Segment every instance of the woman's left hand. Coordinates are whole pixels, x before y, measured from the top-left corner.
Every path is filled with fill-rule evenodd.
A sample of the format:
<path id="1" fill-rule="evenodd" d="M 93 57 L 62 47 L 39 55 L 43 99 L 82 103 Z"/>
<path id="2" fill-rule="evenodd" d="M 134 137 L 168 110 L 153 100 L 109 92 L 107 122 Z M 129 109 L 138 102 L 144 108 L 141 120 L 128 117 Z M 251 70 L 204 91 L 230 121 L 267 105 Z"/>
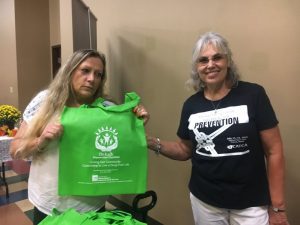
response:
<path id="1" fill-rule="evenodd" d="M 286 213 L 284 212 L 274 212 L 273 210 L 269 209 L 269 224 L 272 225 L 289 225 L 289 224 Z"/>
<path id="2" fill-rule="evenodd" d="M 139 104 L 139 105 L 136 106 L 133 110 L 133 111 L 136 115 L 138 118 L 142 118 L 144 122 L 144 125 L 146 125 L 146 124 L 150 118 L 150 115 L 146 110 L 144 106 Z"/>

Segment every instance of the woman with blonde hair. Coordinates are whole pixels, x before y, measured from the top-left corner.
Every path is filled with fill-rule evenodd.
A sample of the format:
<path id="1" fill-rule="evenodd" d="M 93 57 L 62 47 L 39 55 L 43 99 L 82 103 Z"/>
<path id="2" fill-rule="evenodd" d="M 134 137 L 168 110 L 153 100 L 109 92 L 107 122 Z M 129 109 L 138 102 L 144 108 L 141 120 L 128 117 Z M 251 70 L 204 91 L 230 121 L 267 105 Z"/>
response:
<path id="1" fill-rule="evenodd" d="M 39 93 L 29 104 L 25 110 L 23 116 L 23 121 L 17 134 L 10 148 L 11 154 L 13 158 L 25 158 L 32 157 L 31 165 L 28 183 L 28 198 L 34 206 L 34 219 L 33 224 L 37 224 L 44 218 L 51 213 L 53 208 L 63 211 L 69 208 L 73 208 L 80 212 L 85 212 L 93 210 L 99 210 L 104 207 L 107 196 L 95 196 L 91 197 L 83 196 L 58 196 L 58 142 L 63 132 L 63 127 L 60 123 L 60 116 L 65 106 L 72 107 L 78 107 L 83 104 L 90 104 L 99 97 L 105 98 L 104 91 L 105 82 L 107 78 L 106 73 L 106 63 L 105 56 L 101 53 L 94 50 L 87 49 L 75 52 L 59 70 L 56 76 L 47 89 Z M 145 123 L 149 117 L 143 106 L 139 105 L 133 110 L 138 117 L 143 117 Z M 103 101 L 104 106 L 112 105 L 113 103 L 109 101 Z"/>

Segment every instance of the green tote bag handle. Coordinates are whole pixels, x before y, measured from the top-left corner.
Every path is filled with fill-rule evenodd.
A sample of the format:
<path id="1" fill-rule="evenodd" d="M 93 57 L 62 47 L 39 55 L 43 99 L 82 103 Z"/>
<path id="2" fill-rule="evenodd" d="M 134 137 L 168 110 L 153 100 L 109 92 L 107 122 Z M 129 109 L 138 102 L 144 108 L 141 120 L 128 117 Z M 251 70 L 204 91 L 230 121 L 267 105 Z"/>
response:
<path id="1" fill-rule="evenodd" d="M 117 112 L 121 112 L 133 109 L 136 105 L 137 106 L 140 101 L 140 97 L 134 92 L 130 92 L 125 94 L 125 100 L 123 104 L 118 105 L 104 106 L 102 103 L 106 100 L 102 98 L 100 98 L 96 99 L 91 105 L 84 104 L 80 106 L 83 108 L 98 107 L 104 109 L 104 107 L 106 111 Z"/>

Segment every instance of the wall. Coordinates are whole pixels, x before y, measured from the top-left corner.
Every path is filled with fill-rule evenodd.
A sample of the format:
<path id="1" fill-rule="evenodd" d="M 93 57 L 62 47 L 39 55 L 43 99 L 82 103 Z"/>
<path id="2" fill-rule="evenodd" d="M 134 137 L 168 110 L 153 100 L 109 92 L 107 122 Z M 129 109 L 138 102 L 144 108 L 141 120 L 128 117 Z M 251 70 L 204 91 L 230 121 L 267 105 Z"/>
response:
<path id="1" fill-rule="evenodd" d="M 18 79 L 19 101 L 19 107 L 22 111 L 26 107 L 31 98 L 39 91 L 47 87 L 48 84 L 51 79 L 50 52 L 50 39 L 49 16 L 49 5 L 48 0 L 31 0 L 30 2 L 21 0 L 15 0 L 16 34 L 17 57 Z"/>
<path id="2" fill-rule="evenodd" d="M 192 49 L 198 36 L 207 31 L 216 31 L 225 36 L 231 44 L 235 59 L 242 74 L 242 79 L 259 83 L 265 87 L 276 111 L 279 121 L 285 148 L 285 152 L 287 163 L 287 193 L 288 213 L 291 224 L 300 224 L 300 217 L 298 210 L 300 198 L 296 190 L 300 190 L 299 155 L 297 139 L 300 128 L 298 117 L 300 106 L 297 100 L 300 96 L 297 91 L 300 78 L 300 70 L 298 63 L 300 56 L 300 46 L 298 40 L 300 29 L 298 22 L 300 18 L 299 10 L 300 2 L 296 0 L 250 1 L 240 1 L 236 0 L 222 1 L 186 0 L 144 1 L 100 0 L 96 1 L 84 0 L 98 18 L 98 48 L 107 55 L 110 90 L 111 95 L 120 100 L 125 92 L 135 90 L 142 98 L 142 102 L 147 108 L 151 114 L 151 119 L 146 128 L 148 133 L 166 139 L 176 139 L 176 135 L 182 102 L 193 93 L 185 90 L 184 83 L 189 75 Z M 187 185 L 190 172 L 190 163 L 173 161 L 149 152 L 149 178 L 148 188 L 156 191 L 158 195 L 158 202 L 156 207 L 150 211 L 150 215 L 167 225 L 193 224 L 189 200 Z M 130 201 L 130 196 L 120 196 L 120 198 Z"/>
<path id="3" fill-rule="evenodd" d="M 57 47 L 61 45 L 60 30 L 60 1 L 58 0 L 49 0 L 49 20 L 50 38 L 50 47 L 51 59 L 50 57 L 51 63 L 51 74 L 53 74 L 58 71 L 57 70 L 53 71 L 53 66 L 54 64 L 57 65 L 59 59 L 55 59 L 55 62 L 53 62 L 53 57 L 57 56 L 55 55 L 57 54 L 52 55 L 52 47 L 58 48 Z"/>
<path id="4" fill-rule="evenodd" d="M 0 104 L 11 104 L 18 107 L 18 100 L 17 77 L 17 69 L 16 62 L 17 64 L 16 53 L 16 46 L 15 16 L 15 10 L 14 1 L 8 0 L 1 0 L 0 3 L 0 51 L 2 55 L 0 62 Z"/>
<path id="5" fill-rule="evenodd" d="M 60 45 L 61 44 L 61 40 L 60 23 L 60 0 L 49 0 L 49 5 L 50 31 L 50 46 Z"/>
<path id="6" fill-rule="evenodd" d="M 60 24 L 61 49 L 62 49 L 61 55 L 62 59 L 62 64 L 66 61 L 69 56 L 72 55 L 73 51 L 73 38 L 72 19 L 72 0 L 60 0 L 60 7 L 59 5 L 60 13 L 61 17 Z"/>
<path id="7" fill-rule="evenodd" d="M 0 51 L 6 54 L 1 57 L 0 64 L 0 104 L 10 104 L 14 105 L 23 111 L 33 96 L 42 89 L 46 88 L 52 79 L 51 45 L 52 46 L 61 44 L 62 52 L 62 62 L 64 63 L 69 56 L 73 53 L 72 12 L 71 4 L 72 0 L 32 0 L 28 1 L 18 0 L 13 1 L 9 0 L 0 0 Z M 61 20 L 59 15 L 63 15 L 63 19 Z"/>
<path id="8" fill-rule="evenodd" d="M 0 71 L 1 76 L 0 89 L 0 104 L 9 104 L 16 105 L 22 112 L 30 100 L 36 93 L 47 86 L 51 78 L 50 55 L 50 42 L 49 19 L 49 7 L 48 0 L 33 0 L 29 1 L 17 0 L 13 1 L 9 0 L 0 0 L 0 29 L 1 37 L 0 48 L 2 53 Z"/>

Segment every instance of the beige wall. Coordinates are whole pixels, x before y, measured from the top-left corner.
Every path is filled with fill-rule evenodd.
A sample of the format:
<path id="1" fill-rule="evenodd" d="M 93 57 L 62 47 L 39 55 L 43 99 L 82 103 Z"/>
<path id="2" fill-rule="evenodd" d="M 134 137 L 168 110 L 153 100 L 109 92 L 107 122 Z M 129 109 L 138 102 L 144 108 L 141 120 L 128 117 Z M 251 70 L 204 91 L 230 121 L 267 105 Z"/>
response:
<path id="1" fill-rule="evenodd" d="M 52 47 L 54 46 L 61 45 L 60 18 L 60 0 L 49 0 L 49 18 L 50 42 L 50 48 L 51 58 L 50 56 L 51 64 L 50 62 L 51 65 L 53 64 L 52 59 Z M 53 74 L 53 70 L 52 65 L 51 68 L 51 74 Z"/>
<path id="2" fill-rule="evenodd" d="M 73 52 L 71 0 L 32 0 L 28 1 L 18 0 L 0 0 L 0 49 L 3 54 L 0 61 L 0 104 L 11 104 L 17 106 L 22 112 L 30 100 L 37 92 L 47 87 L 52 79 L 51 56 L 51 46 L 61 44 L 62 50 L 62 62 L 64 62 Z"/>
<path id="3" fill-rule="evenodd" d="M 62 63 L 64 63 L 67 59 L 73 52 L 73 37 L 72 18 L 72 7 L 71 9 L 72 0 L 60 0 L 60 14 L 62 19 L 60 21 L 61 40 L 61 44 L 62 52 L 61 51 L 62 56 Z"/>
<path id="4" fill-rule="evenodd" d="M 185 91 L 184 84 L 189 75 L 192 48 L 197 37 L 202 33 L 208 31 L 214 31 L 219 32 L 227 38 L 231 44 L 235 59 L 245 80 L 260 83 L 265 87 L 277 113 L 283 138 L 287 163 L 287 191 L 288 213 L 292 224 L 300 224 L 300 216 L 298 212 L 300 198 L 296 191 L 300 189 L 299 156 L 297 139 L 299 135 L 300 125 L 298 118 L 300 108 L 299 99 L 300 95 L 297 91 L 300 79 L 300 66 L 299 68 L 300 48 L 299 42 L 300 28 L 298 22 L 300 18 L 300 2 L 296 0 L 250 1 L 240 1 L 236 0 L 222 1 L 187 0 L 145 1 L 133 0 L 129 1 L 115 0 L 83 0 L 91 8 L 98 19 L 98 47 L 107 55 L 109 67 L 110 85 L 111 95 L 120 99 L 123 93 L 129 91 L 136 91 L 141 97 L 151 114 L 151 119 L 146 128 L 148 133 L 158 136 L 164 139 L 175 139 L 182 103 L 192 92 Z M 167 225 L 193 224 L 188 195 L 187 185 L 190 172 L 190 163 L 172 161 L 160 156 L 156 156 L 150 151 L 149 156 L 149 179 L 148 188 L 156 191 L 158 195 L 158 202 L 156 207 L 150 211 L 150 215 Z"/>
<path id="5" fill-rule="evenodd" d="M 17 69 L 16 62 L 17 64 L 16 53 L 16 42 L 15 19 L 15 10 L 14 1 L 8 0 L 1 0 L 0 3 L 0 51 L 2 54 L 0 62 L 0 104 L 11 104 L 18 107 L 18 99 L 17 76 Z"/>
<path id="6" fill-rule="evenodd" d="M 31 98 L 39 91 L 47 87 L 51 79 L 50 48 L 50 39 L 49 16 L 49 7 L 48 0 L 33 0 L 27 1 L 19 0 L 15 0 L 16 31 L 17 60 L 19 101 L 19 107 L 22 111 L 26 107 Z"/>
<path id="7" fill-rule="evenodd" d="M 34 95 L 40 90 L 46 87 L 51 78 L 50 55 L 50 42 L 49 19 L 49 7 L 48 0 L 32 0 L 28 1 L 18 0 L 0 0 L 0 29 L 1 39 L 0 43 L 2 55 L 0 62 L 0 72 L 1 76 L 0 89 L 0 104 L 11 104 L 17 106 L 22 111 Z"/>
<path id="8" fill-rule="evenodd" d="M 60 23 L 60 0 L 49 0 L 49 5 L 50 31 L 50 45 L 52 46 L 59 45 L 61 44 L 61 40 Z"/>

